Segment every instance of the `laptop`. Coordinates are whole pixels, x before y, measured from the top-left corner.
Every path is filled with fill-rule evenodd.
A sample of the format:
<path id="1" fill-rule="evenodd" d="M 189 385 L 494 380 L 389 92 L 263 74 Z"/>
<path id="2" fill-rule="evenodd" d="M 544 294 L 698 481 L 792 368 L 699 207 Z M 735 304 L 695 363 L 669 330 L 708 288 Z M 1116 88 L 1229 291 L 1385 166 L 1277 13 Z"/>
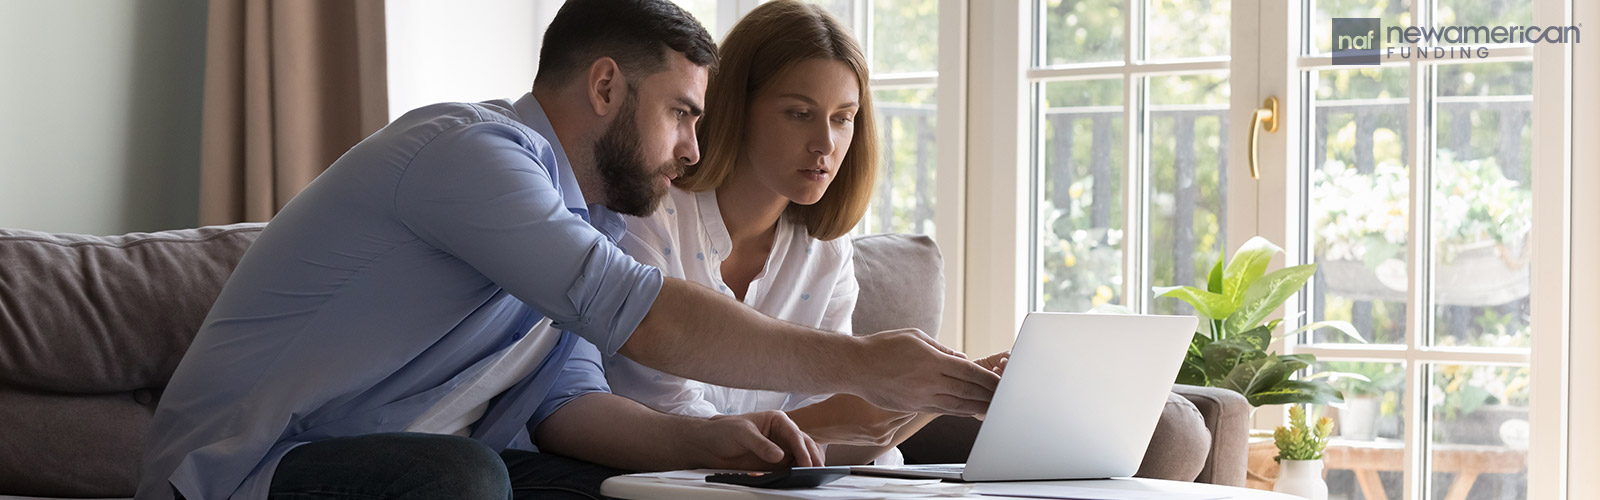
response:
<path id="1" fill-rule="evenodd" d="M 1008 363 L 966 464 L 851 467 L 856 474 L 909 478 L 935 478 L 965 482 L 1031 480 L 1095 479 L 1132 476 L 1138 469 L 1197 325 L 1197 317 L 1185 316 L 1031 313 L 1025 318 Z"/>

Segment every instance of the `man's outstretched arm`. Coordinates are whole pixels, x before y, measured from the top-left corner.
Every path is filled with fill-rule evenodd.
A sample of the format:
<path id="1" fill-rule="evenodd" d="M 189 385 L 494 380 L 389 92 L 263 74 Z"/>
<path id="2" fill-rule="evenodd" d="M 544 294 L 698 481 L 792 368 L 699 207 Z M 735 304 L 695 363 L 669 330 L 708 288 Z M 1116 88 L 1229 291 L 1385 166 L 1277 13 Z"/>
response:
<path id="1" fill-rule="evenodd" d="M 620 350 L 638 363 L 670 373 L 728 386 L 819 393 L 851 393 L 884 408 L 905 411 L 930 411 L 969 415 L 983 411 L 999 379 L 942 347 L 924 333 L 907 330 L 856 338 L 818 331 L 771 319 L 725 296 L 684 281 L 661 277 L 658 270 L 636 263 L 586 221 L 569 211 L 549 172 L 517 138 L 521 133 L 509 126 L 487 125 L 446 130 L 419 152 L 395 190 L 396 213 L 421 241 L 466 263 L 488 279 L 553 320 L 555 328 L 576 332 L 607 355 Z"/>
<path id="2" fill-rule="evenodd" d="M 854 394 L 880 407 L 892 410 L 971 415 L 984 412 L 1000 377 L 941 345 L 925 333 L 911 328 L 858 337 L 825 332 L 770 318 L 730 298 L 684 280 L 664 278 L 660 292 L 645 317 L 619 351 L 641 364 L 672 374 L 732 387 L 795 392 Z"/>

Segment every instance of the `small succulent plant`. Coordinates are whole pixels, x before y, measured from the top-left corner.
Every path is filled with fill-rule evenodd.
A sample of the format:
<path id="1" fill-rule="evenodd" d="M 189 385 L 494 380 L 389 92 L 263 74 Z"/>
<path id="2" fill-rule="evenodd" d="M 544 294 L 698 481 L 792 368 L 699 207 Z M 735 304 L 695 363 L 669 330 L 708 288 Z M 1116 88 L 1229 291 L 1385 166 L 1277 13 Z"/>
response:
<path id="1" fill-rule="evenodd" d="M 1326 446 L 1333 427 L 1332 419 L 1327 417 L 1320 418 L 1314 427 L 1309 427 L 1306 421 L 1305 410 L 1297 405 L 1289 407 L 1290 425 L 1277 427 L 1274 432 L 1274 440 L 1279 453 L 1275 460 L 1321 460 L 1322 452 Z"/>

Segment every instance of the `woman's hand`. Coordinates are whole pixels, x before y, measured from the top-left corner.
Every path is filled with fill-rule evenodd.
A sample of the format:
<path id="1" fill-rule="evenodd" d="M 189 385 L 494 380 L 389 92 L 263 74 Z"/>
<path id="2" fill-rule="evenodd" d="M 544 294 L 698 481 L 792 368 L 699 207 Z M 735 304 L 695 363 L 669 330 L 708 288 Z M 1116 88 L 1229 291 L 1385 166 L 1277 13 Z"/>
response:
<path id="1" fill-rule="evenodd" d="M 781 411 L 763 411 L 737 415 L 723 415 L 710 418 L 693 427 L 683 442 L 697 453 L 690 460 L 694 468 L 704 468 L 750 470 L 771 470 L 789 466 L 798 467 L 824 466 L 825 458 L 821 447 Z"/>
<path id="2" fill-rule="evenodd" d="M 978 365 L 993 372 L 998 375 L 1002 375 L 1008 363 L 1012 351 L 1008 349 L 1009 350 L 998 352 L 984 358 L 973 361 Z M 981 421 L 986 419 L 986 412 L 975 415 L 974 417 Z"/>
<path id="3" fill-rule="evenodd" d="M 1002 376 L 1012 351 L 1008 350 L 996 353 L 984 358 L 975 361 L 976 364 L 997 374 Z"/>
<path id="4" fill-rule="evenodd" d="M 832 445 L 869 446 L 883 446 L 892 442 L 898 430 L 913 419 L 918 414 L 883 410 L 856 396 L 839 394 L 819 403 L 787 412 L 800 428 L 820 443 Z"/>

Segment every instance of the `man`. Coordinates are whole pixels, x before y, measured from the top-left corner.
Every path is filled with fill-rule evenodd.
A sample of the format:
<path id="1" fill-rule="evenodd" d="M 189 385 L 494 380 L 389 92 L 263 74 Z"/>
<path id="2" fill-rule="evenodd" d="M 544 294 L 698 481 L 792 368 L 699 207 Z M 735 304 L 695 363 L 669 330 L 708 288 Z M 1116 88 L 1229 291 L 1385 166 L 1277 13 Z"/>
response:
<path id="1" fill-rule="evenodd" d="M 567 493 L 593 497 L 598 479 L 617 472 L 588 462 L 629 469 L 708 467 L 759 468 L 781 463 L 821 464 L 821 451 L 780 412 L 704 420 L 664 415 L 608 393 L 598 360 L 620 352 L 649 367 L 722 385 L 775 390 L 852 393 L 888 409 L 971 414 L 983 412 L 999 378 L 913 329 L 856 338 L 814 331 L 762 316 L 732 300 L 630 260 L 614 245 L 624 229 L 618 212 L 641 215 L 652 209 L 672 178 L 699 159 L 694 132 L 715 47 L 700 24 L 665 0 L 587 0 L 567 2 L 547 31 L 533 92 L 516 101 L 436 105 L 410 112 L 348 151 L 276 217 L 240 262 L 168 386 L 152 423 L 138 498 L 498 498 Z"/>

